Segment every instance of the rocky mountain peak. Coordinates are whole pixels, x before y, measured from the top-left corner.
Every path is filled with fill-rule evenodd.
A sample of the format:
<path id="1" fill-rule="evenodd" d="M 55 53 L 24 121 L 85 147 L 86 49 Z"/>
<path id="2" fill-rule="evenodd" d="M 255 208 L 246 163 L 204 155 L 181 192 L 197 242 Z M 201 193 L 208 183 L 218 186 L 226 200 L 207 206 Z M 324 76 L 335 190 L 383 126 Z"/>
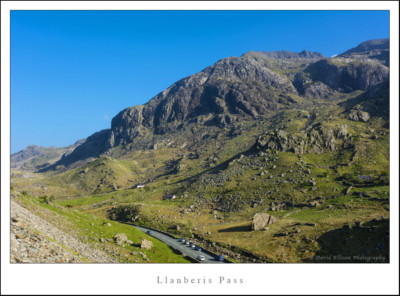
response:
<path id="1" fill-rule="evenodd" d="M 389 38 L 384 38 L 386 39 L 375 39 L 367 41 L 361 43 L 357 46 L 348 50 L 341 54 L 339 55 L 342 56 L 355 53 L 361 53 L 369 51 L 378 50 L 389 50 Z"/>
<path id="2" fill-rule="evenodd" d="M 247 53 L 243 55 L 246 56 L 260 56 L 260 55 L 267 58 L 278 59 L 309 59 L 314 60 L 327 58 L 325 56 L 318 52 L 313 52 L 306 50 L 304 50 L 298 53 L 289 51 L 281 50 L 283 51 L 273 51 L 269 52 L 259 51 L 250 51 Z"/>
<path id="3" fill-rule="evenodd" d="M 190 125 L 202 125 L 226 128 L 234 122 L 265 118 L 280 110 L 297 106 L 301 101 L 318 98 L 328 99 L 337 93 L 345 92 L 349 93 L 356 90 L 365 91 L 389 78 L 389 68 L 376 61 L 356 61 L 351 58 L 338 57 L 330 59 L 317 52 L 305 50 L 298 53 L 287 51 L 277 51 L 271 52 L 251 51 L 239 57 L 232 56 L 218 61 L 200 72 L 181 79 L 154 97 L 146 104 L 127 108 L 118 113 L 112 120 L 110 129 L 103 130 L 87 138 L 86 142 L 80 145 L 70 153 L 66 153 L 54 166 L 61 165 L 68 166 L 82 160 L 92 159 L 106 152 L 111 148 L 136 142 L 156 136 L 166 135 L 184 129 Z M 377 46 L 384 43 L 375 42 Z"/>

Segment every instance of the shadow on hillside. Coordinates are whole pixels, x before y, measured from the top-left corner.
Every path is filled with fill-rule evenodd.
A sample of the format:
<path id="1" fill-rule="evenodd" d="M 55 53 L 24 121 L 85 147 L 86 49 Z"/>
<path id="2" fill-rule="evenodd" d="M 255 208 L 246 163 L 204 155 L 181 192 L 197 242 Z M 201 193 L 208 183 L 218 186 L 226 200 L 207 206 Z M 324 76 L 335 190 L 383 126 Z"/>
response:
<path id="1" fill-rule="evenodd" d="M 224 229 L 221 229 L 217 231 L 219 232 L 247 232 L 251 231 L 251 225 L 247 225 L 243 226 L 240 226 L 232 227 Z"/>
<path id="2" fill-rule="evenodd" d="M 323 234 L 317 240 L 321 251 L 316 252 L 314 257 L 303 260 L 303 262 L 316 263 L 389 263 L 389 219 L 379 218 L 367 222 L 361 225 L 346 225 L 341 228 L 335 229 Z"/>
<path id="3" fill-rule="evenodd" d="M 70 154 L 64 154 L 58 161 L 53 164 L 43 168 L 39 168 L 38 172 L 41 173 L 57 169 L 57 167 L 63 167 L 59 169 L 62 171 L 69 167 L 77 167 L 79 164 L 82 165 L 86 164 L 91 158 L 95 158 L 99 157 L 102 153 L 106 151 L 110 148 L 109 139 L 111 133 L 111 129 L 106 129 L 95 133 L 87 138 L 85 142 L 76 147 Z"/>

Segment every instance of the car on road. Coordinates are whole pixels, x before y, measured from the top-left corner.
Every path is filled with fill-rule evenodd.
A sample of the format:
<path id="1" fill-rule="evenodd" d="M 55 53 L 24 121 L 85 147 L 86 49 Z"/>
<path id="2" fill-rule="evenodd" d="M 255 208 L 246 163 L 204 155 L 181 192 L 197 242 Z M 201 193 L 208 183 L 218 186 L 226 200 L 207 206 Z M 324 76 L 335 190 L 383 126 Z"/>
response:
<path id="1" fill-rule="evenodd" d="M 190 246 L 192 246 L 190 247 L 194 249 L 196 247 L 195 244 L 192 243 Z"/>
<path id="2" fill-rule="evenodd" d="M 186 241 L 185 243 L 186 245 L 190 245 L 190 241 Z"/>
<path id="3" fill-rule="evenodd" d="M 201 249 L 198 245 L 197 247 L 196 245 L 195 250 L 200 251 L 201 251 Z"/>
<path id="4" fill-rule="evenodd" d="M 206 258 L 202 255 L 199 255 L 195 258 L 200 261 L 204 261 L 205 259 Z"/>
<path id="5" fill-rule="evenodd" d="M 178 242 L 184 243 L 186 241 L 184 240 L 186 239 L 182 238 L 178 240 L 180 241 Z"/>
<path id="6" fill-rule="evenodd" d="M 218 261 L 224 261 L 224 257 L 222 255 L 218 255 L 218 257 L 217 255 L 215 259 Z"/>
<path id="7" fill-rule="evenodd" d="M 152 232 L 153 231 L 149 230 L 148 229 L 147 234 L 152 234 Z"/>

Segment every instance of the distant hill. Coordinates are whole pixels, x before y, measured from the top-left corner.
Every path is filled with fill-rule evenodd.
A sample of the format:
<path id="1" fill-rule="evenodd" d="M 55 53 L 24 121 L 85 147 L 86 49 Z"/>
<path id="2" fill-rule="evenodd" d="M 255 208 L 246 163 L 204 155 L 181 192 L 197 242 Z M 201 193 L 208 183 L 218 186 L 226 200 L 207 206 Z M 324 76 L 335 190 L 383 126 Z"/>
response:
<path id="1" fill-rule="evenodd" d="M 341 57 L 356 59 L 364 59 L 368 58 L 377 60 L 383 63 L 384 65 L 389 66 L 389 47 L 390 43 L 388 38 L 384 39 L 377 39 L 366 41 L 351 49 L 350 49 L 339 55 Z"/>
<path id="2" fill-rule="evenodd" d="M 30 171 L 34 171 L 45 167 L 59 160 L 63 156 L 67 155 L 73 151 L 76 147 L 83 143 L 87 139 L 82 139 L 69 146 L 60 148 L 54 147 L 44 147 L 35 145 L 31 145 L 20 151 L 15 153 L 11 154 L 10 160 L 11 164 L 11 168 L 16 169 L 22 169 Z"/>

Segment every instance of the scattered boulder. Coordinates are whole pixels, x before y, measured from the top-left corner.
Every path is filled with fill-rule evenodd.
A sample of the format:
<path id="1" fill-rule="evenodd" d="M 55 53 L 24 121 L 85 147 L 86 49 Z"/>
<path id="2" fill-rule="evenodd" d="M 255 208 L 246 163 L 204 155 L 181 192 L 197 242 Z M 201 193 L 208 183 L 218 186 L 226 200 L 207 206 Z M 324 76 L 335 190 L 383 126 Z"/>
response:
<path id="1" fill-rule="evenodd" d="M 145 239 L 142 239 L 141 244 L 141 248 L 144 249 L 151 249 L 153 247 L 153 243 L 152 242 Z"/>
<path id="2" fill-rule="evenodd" d="M 117 245 L 121 245 L 127 242 L 128 239 L 125 233 L 118 233 L 114 236 L 114 240 Z"/>
<path id="3" fill-rule="evenodd" d="M 357 121 L 367 122 L 370 118 L 370 117 L 369 113 L 364 111 L 358 110 L 353 110 L 349 113 L 348 117 L 350 120 Z"/>
<path id="4" fill-rule="evenodd" d="M 252 230 L 259 230 L 270 224 L 274 223 L 278 220 L 276 218 L 266 213 L 257 213 L 253 216 L 252 221 L 252 227 L 251 225 Z"/>

